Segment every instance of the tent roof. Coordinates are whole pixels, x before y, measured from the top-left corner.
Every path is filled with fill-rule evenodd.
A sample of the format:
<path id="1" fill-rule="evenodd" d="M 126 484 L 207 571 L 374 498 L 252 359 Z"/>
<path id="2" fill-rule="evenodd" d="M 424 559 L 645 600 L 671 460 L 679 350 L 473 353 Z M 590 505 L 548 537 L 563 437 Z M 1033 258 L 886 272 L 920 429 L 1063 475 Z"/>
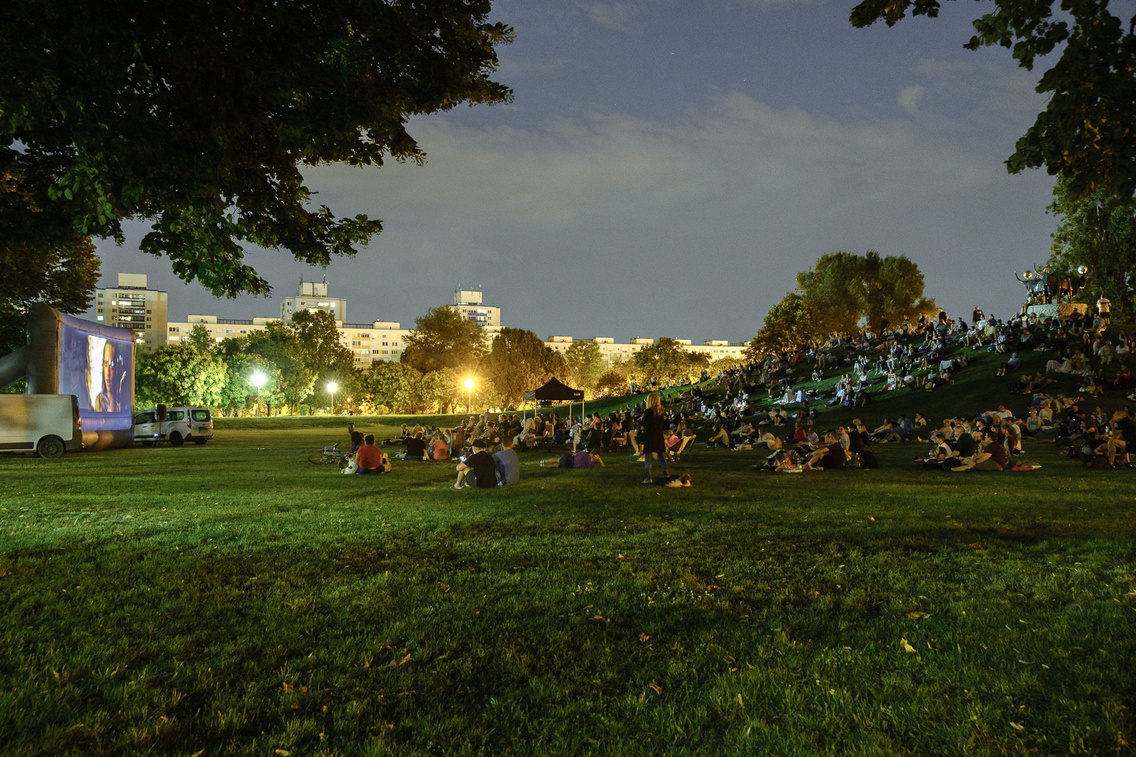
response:
<path id="1" fill-rule="evenodd" d="M 570 388 L 554 377 L 541 387 L 532 391 L 525 392 L 524 396 L 525 400 L 564 400 L 575 401 L 582 400 L 584 396 L 583 390 Z"/>

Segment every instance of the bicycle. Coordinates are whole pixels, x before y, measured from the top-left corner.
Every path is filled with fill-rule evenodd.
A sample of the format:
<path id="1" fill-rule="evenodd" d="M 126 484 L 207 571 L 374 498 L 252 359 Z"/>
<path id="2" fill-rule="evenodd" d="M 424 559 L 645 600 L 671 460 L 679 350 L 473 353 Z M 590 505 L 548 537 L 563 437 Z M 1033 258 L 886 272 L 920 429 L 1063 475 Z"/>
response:
<path id="1" fill-rule="evenodd" d="M 348 455 L 339 451 L 338 449 L 339 443 L 324 447 L 320 450 L 308 456 L 308 461 L 314 464 L 335 465 L 341 468 L 346 467 Z"/>

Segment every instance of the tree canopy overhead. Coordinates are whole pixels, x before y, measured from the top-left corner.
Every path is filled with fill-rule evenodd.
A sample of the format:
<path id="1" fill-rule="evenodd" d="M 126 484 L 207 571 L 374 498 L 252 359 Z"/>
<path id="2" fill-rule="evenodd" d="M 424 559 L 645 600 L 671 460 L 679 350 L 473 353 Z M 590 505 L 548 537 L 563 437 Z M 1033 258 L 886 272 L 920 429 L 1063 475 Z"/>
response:
<path id="1" fill-rule="evenodd" d="M 40 207 L 49 208 L 75 233 L 122 239 L 121 220 L 132 217 L 153 222 L 141 245 L 145 253 L 168 256 L 178 276 L 199 282 L 217 296 L 268 292 L 269 284 L 243 261 L 242 242 L 288 251 L 306 263 L 326 265 L 334 255 L 351 255 L 382 227 L 379 221 L 363 215 L 338 220 L 326 206 L 312 207 L 300 168 L 328 162 L 381 166 L 385 158 L 421 161 L 424 155 L 405 127 L 410 116 L 452 109 L 456 104 L 507 102 L 511 91 L 488 77 L 497 65 L 495 46 L 512 40 L 511 28 L 487 21 L 490 0 L 277 0 L 161 2 L 142 0 L 8 0 L 0 5 L 0 170 Z M 18 206 L 2 205 L 0 213 L 20 213 Z"/>
<path id="2" fill-rule="evenodd" d="M 1068 190 L 1068 180 L 1062 176 L 1054 186 L 1054 201 L 1047 210 L 1061 219 L 1053 235 L 1052 253 L 1048 262 L 1051 271 L 1072 274 L 1082 266 L 1086 269 L 1086 286 L 1080 297 L 1091 304 L 1102 294 L 1111 301 L 1114 311 L 1120 313 L 1124 322 L 1131 323 L 1136 307 L 1136 281 L 1131 274 L 1136 268 L 1136 201 L 1118 199 L 1101 192 L 1084 198 L 1074 198 Z"/>
<path id="3" fill-rule="evenodd" d="M 1066 174 L 1070 180 L 1069 191 L 1077 198 L 1101 191 L 1127 199 L 1136 194 L 1136 5 L 1127 0 L 1112 3 L 1114 9 L 1131 15 L 1125 19 L 1111 13 L 1107 0 L 1009 0 L 992 0 L 993 10 L 973 22 L 977 32 L 965 46 L 972 50 L 996 44 L 1010 49 L 1021 67 L 1032 70 L 1036 59 L 1063 47 L 1058 61 L 1041 76 L 1037 91 L 1049 96 L 1047 107 L 1022 137 L 1006 163 L 1010 173 L 1045 166 L 1051 175 Z M 862 0 L 851 12 L 851 24 L 862 28 L 882 19 L 891 27 L 908 13 L 937 17 L 941 0 Z"/>

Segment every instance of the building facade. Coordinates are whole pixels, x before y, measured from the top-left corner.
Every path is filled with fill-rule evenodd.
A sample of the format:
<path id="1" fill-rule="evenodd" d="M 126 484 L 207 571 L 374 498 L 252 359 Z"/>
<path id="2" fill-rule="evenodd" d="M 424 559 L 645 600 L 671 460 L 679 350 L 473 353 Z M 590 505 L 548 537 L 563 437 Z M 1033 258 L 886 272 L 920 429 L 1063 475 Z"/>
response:
<path id="1" fill-rule="evenodd" d="M 341 343 L 351 351 L 356 368 L 366 369 L 379 362 L 398 362 L 403 354 L 410 329 L 403 329 L 400 322 L 376 321 L 365 323 L 345 323 L 346 300 L 329 296 L 327 283 L 301 282 L 295 296 L 287 297 L 281 302 L 279 318 L 260 317 L 249 320 L 226 319 L 211 315 L 190 315 L 184 323 L 167 321 L 166 292 L 147 289 L 145 275 L 119 274 L 119 288 L 97 290 L 96 311 L 98 321 L 134 330 L 139 344 L 150 352 L 162 345 L 188 341 L 195 327 L 202 327 L 212 341 L 243 337 L 262 331 L 272 322 L 290 323 L 292 316 L 300 310 L 329 312 L 335 317 Z M 549 336 L 544 344 L 563 355 L 576 340 L 598 344 L 603 361 L 607 364 L 630 361 L 639 350 L 655 343 L 654 339 L 636 337 L 625 343 L 619 343 L 609 336 L 579 340 L 566 336 Z M 456 289 L 452 306 L 466 319 L 479 325 L 491 340 L 501 329 L 500 307 L 484 305 L 481 289 Z M 705 354 L 712 360 L 743 355 L 746 344 L 716 340 L 706 341 L 700 346 L 680 339 L 676 341 L 692 352 Z"/>
<path id="2" fill-rule="evenodd" d="M 166 330 L 168 306 L 166 292 L 148 289 L 146 274 L 125 274 L 119 273 L 117 287 L 96 290 L 95 305 L 95 320 L 102 324 L 134 331 L 136 347 L 151 353 L 167 343 Z"/>

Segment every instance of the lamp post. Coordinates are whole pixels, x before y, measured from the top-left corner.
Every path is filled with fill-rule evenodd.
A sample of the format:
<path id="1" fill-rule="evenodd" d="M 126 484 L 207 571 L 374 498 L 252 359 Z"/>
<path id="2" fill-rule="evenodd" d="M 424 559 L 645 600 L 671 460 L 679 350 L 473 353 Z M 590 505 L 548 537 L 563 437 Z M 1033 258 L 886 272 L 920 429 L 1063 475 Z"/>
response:
<path id="1" fill-rule="evenodd" d="M 331 405 L 328 411 L 332 414 L 334 414 L 334 395 L 338 388 L 337 384 L 334 382 L 329 382 L 327 385 L 327 389 L 330 394 L 331 398 Z"/>
<path id="2" fill-rule="evenodd" d="M 259 396 L 262 388 L 266 381 L 265 375 L 262 372 L 258 371 L 252 375 L 251 379 L 257 390 L 256 401 L 256 417 L 259 417 L 260 404 L 260 400 Z"/>
<path id="3" fill-rule="evenodd" d="M 466 411 L 467 415 L 470 411 L 471 401 L 471 393 L 474 386 L 475 382 L 473 378 L 467 378 L 464 383 L 465 387 L 467 390 L 467 409 Z"/>

